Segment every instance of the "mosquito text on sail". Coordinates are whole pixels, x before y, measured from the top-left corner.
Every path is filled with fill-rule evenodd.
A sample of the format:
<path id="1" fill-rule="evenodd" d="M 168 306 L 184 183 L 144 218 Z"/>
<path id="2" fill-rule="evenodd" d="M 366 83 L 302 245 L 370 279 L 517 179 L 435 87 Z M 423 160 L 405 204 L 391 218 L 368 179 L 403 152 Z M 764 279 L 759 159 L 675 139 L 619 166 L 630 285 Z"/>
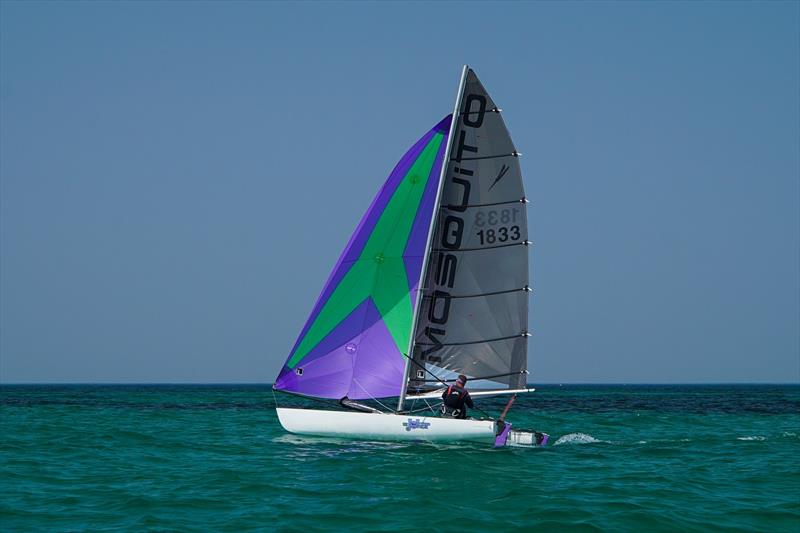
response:
<path id="1" fill-rule="evenodd" d="M 448 205 L 447 213 L 444 217 L 439 245 L 443 251 L 438 254 L 434 281 L 435 289 L 431 295 L 431 301 L 427 311 L 431 325 L 425 326 L 424 335 L 430 342 L 421 353 L 421 359 L 435 363 L 442 360 L 434 354 L 443 348 L 440 338 L 445 336 L 450 309 L 451 295 L 458 267 L 458 256 L 447 251 L 458 251 L 461 247 L 464 235 L 465 224 L 463 213 L 470 204 L 470 195 L 475 177 L 474 170 L 465 167 L 472 162 L 464 159 L 466 153 L 470 159 L 478 157 L 478 147 L 466 143 L 466 128 L 481 128 L 486 110 L 486 97 L 479 94 L 468 94 L 460 118 L 461 126 L 455 149 L 454 165 L 449 167 L 448 178 L 455 186 L 454 190 L 462 190 L 458 203 Z"/>

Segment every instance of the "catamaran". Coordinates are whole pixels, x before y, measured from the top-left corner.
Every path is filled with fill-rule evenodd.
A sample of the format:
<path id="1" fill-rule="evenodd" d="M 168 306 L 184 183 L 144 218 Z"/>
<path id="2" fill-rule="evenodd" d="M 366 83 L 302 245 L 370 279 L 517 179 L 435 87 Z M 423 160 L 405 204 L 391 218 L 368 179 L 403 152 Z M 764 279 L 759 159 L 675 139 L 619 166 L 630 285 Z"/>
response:
<path id="1" fill-rule="evenodd" d="M 545 445 L 547 434 L 515 430 L 504 420 L 507 408 L 498 419 L 456 419 L 439 415 L 436 402 L 458 373 L 468 376 L 471 396 L 477 397 L 534 392 L 526 386 L 527 367 L 529 275 L 526 203 L 519 157 L 498 108 L 470 67 L 464 65 L 452 114 L 445 117 L 424 135 L 400 159 L 361 220 L 330 275 L 275 382 L 273 390 L 317 399 L 338 400 L 340 409 L 276 408 L 281 425 L 289 432 L 308 435 L 387 440 L 481 441 L 500 446 L 510 444 Z M 383 402 L 397 396 L 396 410 Z M 358 402 L 373 399 L 382 409 Z"/>

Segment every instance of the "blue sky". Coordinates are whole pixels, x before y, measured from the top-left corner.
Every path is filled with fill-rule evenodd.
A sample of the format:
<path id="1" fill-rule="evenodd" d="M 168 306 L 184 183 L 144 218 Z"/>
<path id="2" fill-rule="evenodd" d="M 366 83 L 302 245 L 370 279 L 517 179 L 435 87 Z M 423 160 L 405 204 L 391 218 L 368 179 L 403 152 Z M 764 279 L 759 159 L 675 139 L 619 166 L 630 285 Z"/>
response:
<path id="1" fill-rule="evenodd" d="M 530 382 L 800 382 L 800 6 L 797 2 L 445 3 L 369 3 L 1 2 L 0 10 L 0 382 L 272 382 L 342 248 L 381 183 L 408 146 L 450 111 L 462 63 L 470 63 L 500 106 L 523 159 L 533 239 Z"/>

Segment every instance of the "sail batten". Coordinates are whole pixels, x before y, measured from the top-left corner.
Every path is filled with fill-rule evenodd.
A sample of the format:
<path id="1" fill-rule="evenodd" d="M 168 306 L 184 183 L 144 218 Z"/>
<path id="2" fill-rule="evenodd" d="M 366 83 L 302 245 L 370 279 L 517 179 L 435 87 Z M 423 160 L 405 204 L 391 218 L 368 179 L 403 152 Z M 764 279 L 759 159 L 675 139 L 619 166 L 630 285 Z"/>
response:
<path id="1" fill-rule="evenodd" d="M 511 153 L 508 153 L 489 155 L 478 157 L 470 157 L 454 158 L 450 160 L 451 162 L 472 161 L 500 158 L 509 157 L 520 157 L 522 154 L 515 152 Z"/>
<path id="2" fill-rule="evenodd" d="M 521 203 L 526 203 L 529 201 L 525 198 L 521 198 L 519 199 L 511 200 L 489 203 L 484 204 L 462 205 L 444 205 L 440 206 L 440 209 L 457 210 L 462 210 L 468 208 L 475 208 L 514 204 Z"/>
<path id="3" fill-rule="evenodd" d="M 527 337 L 531 335 L 526 330 L 517 334 L 489 339 L 482 339 L 470 341 L 443 343 L 419 342 L 416 343 L 417 346 L 440 346 L 444 347 L 449 346 L 462 346 L 478 344 L 486 344 L 496 342 L 523 337 Z M 500 375 L 513 375 L 521 372 L 510 372 Z M 476 377 L 473 376 L 473 379 L 481 379 Z"/>
<path id="4" fill-rule="evenodd" d="M 458 295 L 459 294 L 449 294 L 448 298 L 452 299 L 463 298 L 477 298 L 490 296 L 495 295 L 512 293 L 517 292 L 531 292 L 532 289 L 527 286 L 526 287 L 516 288 L 483 293 Z M 424 298 L 431 299 L 436 297 L 435 294 L 429 294 L 423 296 Z"/>
<path id="5" fill-rule="evenodd" d="M 526 240 L 521 242 L 504 244 L 500 244 L 492 246 L 488 246 L 471 248 L 463 248 L 455 250 L 448 248 L 442 248 L 434 249 L 433 252 L 445 253 L 449 252 L 456 253 L 466 252 L 481 251 L 510 247 L 515 246 L 528 246 L 532 244 L 532 242 Z"/>

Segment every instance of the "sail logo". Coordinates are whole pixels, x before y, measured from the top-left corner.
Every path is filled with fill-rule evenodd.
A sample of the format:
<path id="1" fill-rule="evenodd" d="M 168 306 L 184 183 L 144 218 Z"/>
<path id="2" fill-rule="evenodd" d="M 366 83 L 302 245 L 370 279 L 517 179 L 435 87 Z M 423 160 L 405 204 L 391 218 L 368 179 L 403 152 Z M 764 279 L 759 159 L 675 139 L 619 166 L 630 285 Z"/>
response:
<path id="1" fill-rule="evenodd" d="M 490 186 L 488 190 L 491 191 L 492 188 L 500 181 L 510 168 L 510 167 L 504 164 L 503 164 L 500 171 L 498 175 Z"/>
<path id="2" fill-rule="evenodd" d="M 429 428 L 430 424 L 429 422 L 426 422 L 418 418 L 414 419 L 408 418 L 406 422 L 401 423 L 405 428 L 407 432 L 409 432 L 415 429 L 421 429 L 425 430 Z"/>

